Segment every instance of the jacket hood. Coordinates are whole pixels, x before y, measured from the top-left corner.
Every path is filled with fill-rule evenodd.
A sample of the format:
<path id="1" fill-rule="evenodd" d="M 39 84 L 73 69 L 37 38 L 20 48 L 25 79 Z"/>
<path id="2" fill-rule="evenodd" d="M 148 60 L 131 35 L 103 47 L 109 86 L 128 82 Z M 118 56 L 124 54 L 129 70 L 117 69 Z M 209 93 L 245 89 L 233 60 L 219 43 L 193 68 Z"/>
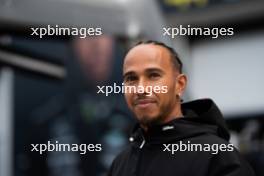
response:
<path id="1" fill-rule="evenodd" d="M 182 110 L 184 117 L 175 119 L 165 124 L 153 126 L 148 129 L 147 133 L 141 128 L 139 124 L 136 125 L 133 130 L 132 137 L 129 139 L 135 143 L 139 142 L 139 144 L 143 141 L 147 141 L 154 144 L 168 142 L 174 140 L 181 140 L 206 134 L 212 134 L 224 139 L 228 141 L 230 137 L 225 121 L 222 114 L 214 102 L 210 99 L 200 99 L 195 101 L 187 102 L 182 104 Z"/>
<path id="2" fill-rule="evenodd" d="M 221 112 L 215 103 L 210 99 L 199 99 L 201 100 L 197 100 L 185 103 L 182 104 L 182 108 L 183 114 L 187 117 L 186 120 L 188 120 L 210 125 L 216 126 L 218 136 L 225 139 L 225 140 L 229 140 L 230 138 L 230 134 L 223 116 Z"/>

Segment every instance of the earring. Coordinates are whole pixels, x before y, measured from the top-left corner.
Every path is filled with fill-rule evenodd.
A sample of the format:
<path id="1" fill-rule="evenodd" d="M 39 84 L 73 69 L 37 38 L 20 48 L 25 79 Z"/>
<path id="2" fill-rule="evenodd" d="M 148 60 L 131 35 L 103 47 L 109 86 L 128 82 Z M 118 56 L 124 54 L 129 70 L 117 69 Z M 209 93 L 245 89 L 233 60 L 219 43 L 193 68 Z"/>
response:
<path id="1" fill-rule="evenodd" d="M 181 104 L 183 101 L 183 99 L 181 97 L 181 93 L 178 93 L 177 95 L 180 100 Z"/>

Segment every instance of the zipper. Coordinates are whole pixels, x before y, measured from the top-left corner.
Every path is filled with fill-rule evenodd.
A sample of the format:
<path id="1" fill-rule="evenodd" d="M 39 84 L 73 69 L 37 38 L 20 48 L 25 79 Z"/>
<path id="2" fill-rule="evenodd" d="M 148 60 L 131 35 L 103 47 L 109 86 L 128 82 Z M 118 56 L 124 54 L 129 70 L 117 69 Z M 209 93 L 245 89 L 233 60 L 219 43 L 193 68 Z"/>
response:
<path id="1" fill-rule="evenodd" d="M 143 135 L 143 140 L 139 147 L 141 150 L 143 148 L 146 142 L 145 138 L 144 137 Z"/>
<path id="2" fill-rule="evenodd" d="M 140 172 L 142 176 L 141 169 L 142 169 L 141 167 L 141 163 L 143 151 L 144 150 L 143 148 L 146 142 L 145 137 L 142 135 L 143 140 L 142 141 L 139 147 L 139 149 L 137 149 L 138 154 L 137 159 L 135 171 L 135 176 L 139 176 Z"/>
<path id="3" fill-rule="evenodd" d="M 142 149 L 145 143 L 145 139 L 144 138 L 139 148 Z"/>

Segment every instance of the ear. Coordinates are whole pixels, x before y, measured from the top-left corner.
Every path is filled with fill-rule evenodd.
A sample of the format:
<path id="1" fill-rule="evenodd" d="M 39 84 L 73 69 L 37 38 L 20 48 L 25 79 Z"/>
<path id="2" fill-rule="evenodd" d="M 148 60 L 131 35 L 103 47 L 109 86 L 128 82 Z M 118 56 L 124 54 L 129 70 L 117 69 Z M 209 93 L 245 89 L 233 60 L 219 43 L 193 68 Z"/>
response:
<path id="1" fill-rule="evenodd" d="M 182 96 L 182 94 L 183 94 L 187 84 L 187 76 L 184 74 L 179 74 L 176 79 L 176 93 L 178 96 Z"/>

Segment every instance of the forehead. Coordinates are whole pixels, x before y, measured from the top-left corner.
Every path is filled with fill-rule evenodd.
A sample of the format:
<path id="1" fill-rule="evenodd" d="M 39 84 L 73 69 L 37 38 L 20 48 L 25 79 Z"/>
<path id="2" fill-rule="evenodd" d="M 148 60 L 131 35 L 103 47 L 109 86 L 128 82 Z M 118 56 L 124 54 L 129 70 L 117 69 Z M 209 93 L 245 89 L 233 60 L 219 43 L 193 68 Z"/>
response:
<path id="1" fill-rule="evenodd" d="M 165 48 L 164 47 L 152 44 L 141 44 L 131 49 L 127 54 L 125 58 L 123 68 L 123 72 L 134 71 L 141 69 L 154 68 L 158 68 L 167 70 L 169 67 L 170 69 L 172 64 L 169 51 Z"/>

